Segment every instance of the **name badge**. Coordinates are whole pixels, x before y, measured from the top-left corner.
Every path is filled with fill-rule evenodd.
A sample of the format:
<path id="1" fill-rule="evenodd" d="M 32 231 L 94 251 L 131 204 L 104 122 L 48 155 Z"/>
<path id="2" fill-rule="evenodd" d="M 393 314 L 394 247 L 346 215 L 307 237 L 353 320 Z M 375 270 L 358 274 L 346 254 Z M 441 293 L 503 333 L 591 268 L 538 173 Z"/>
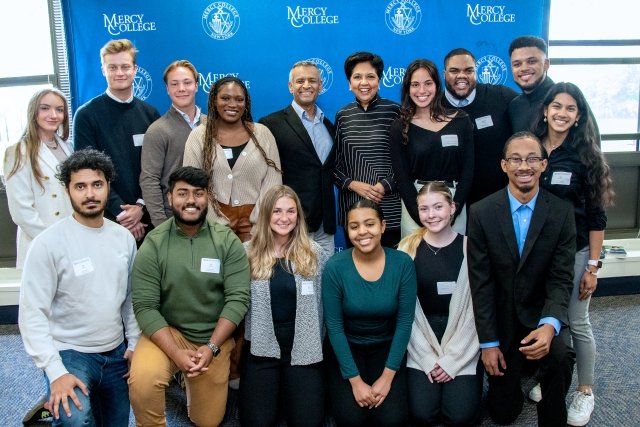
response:
<path id="1" fill-rule="evenodd" d="M 226 158 L 227 160 L 232 159 L 233 159 L 233 152 L 231 148 L 224 148 L 223 150 Z"/>
<path id="2" fill-rule="evenodd" d="M 442 135 L 441 138 L 441 143 L 443 148 L 447 147 L 458 146 L 458 136 L 454 134 L 452 135 Z"/>
<path id="3" fill-rule="evenodd" d="M 488 115 L 487 116 L 481 117 L 476 118 L 475 120 L 477 128 L 477 129 L 481 129 L 493 126 L 492 116 Z"/>
<path id="4" fill-rule="evenodd" d="M 204 273 L 216 273 L 216 274 L 220 272 L 220 259 L 202 258 L 201 261 L 201 266 L 200 271 Z"/>
<path id="5" fill-rule="evenodd" d="M 551 183 L 553 185 L 570 185 L 572 173 L 570 172 L 563 172 L 555 171 L 552 176 Z"/>
<path id="6" fill-rule="evenodd" d="M 437 289 L 438 295 L 447 295 L 452 294 L 454 289 L 456 285 L 456 282 L 452 281 L 449 281 L 445 282 L 437 282 Z"/>
<path id="7" fill-rule="evenodd" d="M 135 134 L 137 135 L 133 135 L 133 142 L 135 147 L 141 147 L 143 144 L 144 134 Z"/>
<path id="8" fill-rule="evenodd" d="M 80 259 L 73 262 L 73 267 L 75 276 L 78 277 L 88 274 L 94 271 L 94 268 L 91 260 L 88 256 L 87 258 Z"/>
<path id="9" fill-rule="evenodd" d="M 302 281 L 301 290 L 301 295 L 313 295 L 314 293 L 314 286 L 313 288 L 314 282 L 312 281 Z"/>

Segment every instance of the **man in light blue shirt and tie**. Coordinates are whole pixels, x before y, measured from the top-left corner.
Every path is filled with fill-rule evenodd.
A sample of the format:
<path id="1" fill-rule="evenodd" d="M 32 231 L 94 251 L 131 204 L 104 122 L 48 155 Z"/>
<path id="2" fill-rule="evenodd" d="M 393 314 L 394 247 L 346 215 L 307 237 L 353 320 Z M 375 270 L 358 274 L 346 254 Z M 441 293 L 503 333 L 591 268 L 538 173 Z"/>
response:
<path id="1" fill-rule="evenodd" d="M 542 143 L 530 132 L 519 132 L 506 141 L 501 166 L 509 180 L 508 186 L 473 205 L 470 212 L 468 231 L 468 267 L 476 324 L 482 355 L 482 361 L 489 376 L 488 404 L 490 416 L 498 424 L 510 424 L 516 420 L 522 409 L 524 398 L 520 383 L 525 363 L 539 363 L 543 398 L 537 405 L 539 425 L 552 426 L 565 426 L 567 413 L 565 399 L 571 380 L 575 357 L 567 329 L 568 321 L 567 309 L 572 285 L 575 250 L 575 221 L 572 206 L 539 187 L 539 178 L 547 164 Z"/>

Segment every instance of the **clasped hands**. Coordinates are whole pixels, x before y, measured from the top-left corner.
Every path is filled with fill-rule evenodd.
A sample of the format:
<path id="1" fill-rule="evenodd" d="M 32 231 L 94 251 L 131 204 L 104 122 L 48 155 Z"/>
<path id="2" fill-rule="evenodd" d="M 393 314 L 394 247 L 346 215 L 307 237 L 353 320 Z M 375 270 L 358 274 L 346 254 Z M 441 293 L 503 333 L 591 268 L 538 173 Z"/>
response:
<path id="1" fill-rule="evenodd" d="M 128 229 L 132 234 L 136 241 L 140 241 L 144 236 L 147 225 L 141 222 L 143 215 L 143 208 L 138 205 L 124 204 L 126 205 L 119 205 L 122 211 L 116 218 L 118 223 Z"/>
<path id="2" fill-rule="evenodd" d="M 362 380 L 362 379 L 359 375 L 349 379 L 354 397 L 357 403 L 361 407 L 366 407 L 370 409 L 379 407 L 385 400 L 390 390 L 391 384 L 396 372 L 388 368 L 385 368 L 381 376 L 370 386 Z"/>
<path id="3" fill-rule="evenodd" d="M 213 358 L 213 353 L 205 344 L 196 350 L 184 349 L 178 349 L 172 357 L 172 359 L 179 369 L 181 371 L 189 378 L 194 378 L 206 372 Z"/>

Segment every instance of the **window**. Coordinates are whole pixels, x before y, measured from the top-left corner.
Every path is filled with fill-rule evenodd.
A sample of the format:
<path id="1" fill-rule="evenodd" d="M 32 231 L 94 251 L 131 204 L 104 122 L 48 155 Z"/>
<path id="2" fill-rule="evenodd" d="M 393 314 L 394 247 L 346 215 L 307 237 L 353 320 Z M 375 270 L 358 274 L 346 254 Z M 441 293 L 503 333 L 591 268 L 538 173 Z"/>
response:
<path id="1" fill-rule="evenodd" d="M 58 58 L 66 58 L 66 51 L 61 24 L 56 26 L 54 22 L 61 22 L 60 0 L 23 0 L 19 2 L 4 1 L 0 3 L 0 39 L 4 40 L 2 56 L 0 54 L 0 170 L 6 148 L 10 145 L 18 141 L 24 130 L 27 118 L 27 105 L 34 92 L 42 88 L 54 86 L 60 87 L 60 82 L 66 80 L 60 78 L 60 71 L 66 71 L 66 63 L 58 65 Z M 62 37 L 58 36 L 52 39 L 52 34 L 62 34 Z M 68 90 L 61 88 L 68 96 Z"/>
<path id="2" fill-rule="evenodd" d="M 549 55 L 551 63 L 549 74 L 556 82 L 569 81 L 578 85 L 585 95 L 597 120 L 602 137 L 602 149 L 607 152 L 620 151 L 640 151 L 640 31 L 633 13 L 627 13 L 633 2 L 629 0 L 556 0 L 551 2 L 549 37 Z"/>

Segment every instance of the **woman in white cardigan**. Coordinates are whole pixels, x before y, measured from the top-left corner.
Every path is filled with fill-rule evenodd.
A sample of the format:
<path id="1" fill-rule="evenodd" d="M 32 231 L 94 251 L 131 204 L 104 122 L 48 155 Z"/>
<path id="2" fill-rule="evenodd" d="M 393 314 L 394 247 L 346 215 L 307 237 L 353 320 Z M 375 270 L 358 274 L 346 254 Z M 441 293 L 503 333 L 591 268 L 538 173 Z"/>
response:
<path id="1" fill-rule="evenodd" d="M 466 250 L 466 239 L 450 227 L 456 208 L 450 191 L 444 182 L 432 181 L 424 185 L 418 193 L 417 200 L 420 219 L 423 226 L 400 242 L 399 249 L 413 257 L 416 269 L 418 288 L 415 318 L 409 343 L 407 356 L 409 408 L 414 425 L 421 426 L 441 422 L 446 425 L 459 426 L 474 425 L 478 418 L 482 388 L 483 375 L 482 366 L 479 362 L 479 344 L 475 327 L 465 256 Z"/>
<path id="2" fill-rule="evenodd" d="M 321 426 L 324 418 L 324 384 L 322 362 L 323 323 L 321 297 L 321 275 L 329 255 L 309 238 L 299 198 L 289 186 L 277 185 L 266 192 L 261 204 L 255 234 L 246 245 L 251 269 L 251 303 L 246 319 L 246 339 L 241 366 L 240 401 L 240 417 L 243 425 L 258 427 L 276 426 L 280 408 L 284 408 L 283 413 L 288 426 Z"/>
<path id="3" fill-rule="evenodd" d="M 58 164 L 71 154 L 72 148 L 68 142 L 69 128 L 68 103 L 63 93 L 54 88 L 39 90 L 31 99 L 28 106 L 28 122 L 24 133 L 19 142 L 7 148 L 5 153 L 3 174 L 7 195 L 9 210 L 13 221 L 18 226 L 17 243 L 17 267 L 22 268 L 31 241 L 46 228 L 61 219 L 71 214 L 72 210 L 70 200 L 63 186 L 56 177 Z"/>

